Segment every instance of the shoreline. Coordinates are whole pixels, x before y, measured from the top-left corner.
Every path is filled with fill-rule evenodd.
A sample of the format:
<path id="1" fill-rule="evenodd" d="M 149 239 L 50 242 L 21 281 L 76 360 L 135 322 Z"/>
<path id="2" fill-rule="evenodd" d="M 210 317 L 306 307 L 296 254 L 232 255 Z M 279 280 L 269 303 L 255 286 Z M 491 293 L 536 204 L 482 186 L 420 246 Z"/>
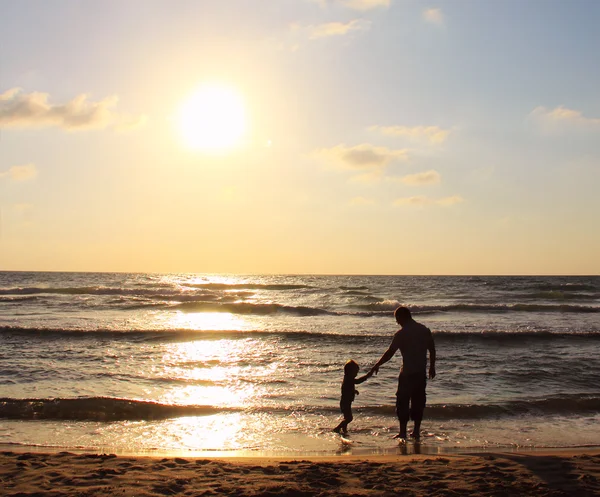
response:
<path id="1" fill-rule="evenodd" d="M 452 496 L 469 494 L 487 496 L 498 495 L 587 496 L 600 495 L 600 448 L 592 449 L 570 448 L 532 451 L 475 453 L 436 455 L 421 454 L 397 455 L 286 456 L 270 457 L 166 457 L 64 452 L 47 453 L 24 451 L 0 451 L 0 478 L 5 496 L 28 495 L 61 497 L 118 495 L 125 496 L 204 495 L 259 496 L 302 496 L 413 495 Z"/>
<path id="2" fill-rule="evenodd" d="M 50 455 L 64 453 L 79 455 L 108 455 L 120 457 L 139 458 L 178 458 L 239 460 L 280 459 L 300 458 L 307 459 L 397 457 L 422 456 L 428 457 L 473 456 L 500 453 L 504 454 L 543 455 L 561 454 L 600 453 L 600 445 L 594 444 L 573 446 L 535 447 L 518 446 L 512 447 L 503 446 L 487 447 L 444 447 L 424 445 L 410 441 L 387 448 L 363 448 L 342 442 L 337 450 L 265 450 L 243 449 L 219 450 L 165 449 L 129 450 L 106 446 L 80 448 L 76 447 L 38 446 L 4 444 L 0 442 L 0 453 L 14 452 L 19 454 L 26 453 Z"/>

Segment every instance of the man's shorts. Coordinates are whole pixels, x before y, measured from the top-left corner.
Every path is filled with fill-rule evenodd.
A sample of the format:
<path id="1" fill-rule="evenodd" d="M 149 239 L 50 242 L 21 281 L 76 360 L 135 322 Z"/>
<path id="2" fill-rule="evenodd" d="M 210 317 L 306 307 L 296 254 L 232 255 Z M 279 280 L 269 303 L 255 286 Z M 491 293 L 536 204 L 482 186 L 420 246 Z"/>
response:
<path id="1" fill-rule="evenodd" d="M 424 373 L 410 374 L 401 373 L 398 380 L 398 389 L 396 394 L 397 398 L 396 407 L 398 419 L 408 421 L 409 417 L 414 420 L 421 420 L 423 416 L 423 412 L 426 402 L 426 377 Z"/>

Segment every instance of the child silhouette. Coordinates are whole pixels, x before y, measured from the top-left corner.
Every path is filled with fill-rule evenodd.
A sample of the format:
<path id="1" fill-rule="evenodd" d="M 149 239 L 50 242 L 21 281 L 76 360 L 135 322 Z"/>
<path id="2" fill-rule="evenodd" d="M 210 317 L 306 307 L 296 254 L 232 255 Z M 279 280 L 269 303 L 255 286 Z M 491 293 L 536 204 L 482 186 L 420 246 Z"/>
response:
<path id="1" fill-rule="evenodd" d="M 373 372 L 371 371 L 365 375 L 359 378 L 356 377 L 360 369 L 359 365 L 353 360 L 349 360 L 344 367 L 344 375 L 341 388 L 341 393 L 340 408 L 344 418 L 333 431 L 337 433 L 343 432 L 347 434 L 347 426 L 353 419 L 352 411 L 351 407 L 356 395 L 360 393 L 355 389 L 355 385 L 362 383 L 372 376 Z"/>

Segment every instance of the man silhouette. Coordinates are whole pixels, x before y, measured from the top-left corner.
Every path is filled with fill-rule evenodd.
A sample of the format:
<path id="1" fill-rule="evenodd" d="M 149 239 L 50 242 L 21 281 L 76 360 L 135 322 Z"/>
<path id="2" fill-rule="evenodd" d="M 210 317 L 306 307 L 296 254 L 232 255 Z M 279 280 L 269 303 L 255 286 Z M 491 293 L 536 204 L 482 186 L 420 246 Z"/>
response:
<path id="1" fill-rule="evenodd" d="M 398 382 L 396 410 L 400 426 L 400 433 L 394 438 L 407 439 L 407 425 L 410 418 L 414 421 L 414 427 L 411 436 L 415 438 L 420 438 L 420 428 L 426 401 L 426 385 L 427 351 L 429 351 L 429 378 L 433 379 L 436 374 L 435 368 L 436 352 L 433 337 L 430 329 L 414 320 L 409 310 L 405 307 L 398 307 L 394 314 L 396 321 L 402 327 L 394 336 L 390 346 L 370 371 L 377 375 L 380 366 L 387 362 L 393 357 L 397 350 L 400 350 L 403 359 Z"/>

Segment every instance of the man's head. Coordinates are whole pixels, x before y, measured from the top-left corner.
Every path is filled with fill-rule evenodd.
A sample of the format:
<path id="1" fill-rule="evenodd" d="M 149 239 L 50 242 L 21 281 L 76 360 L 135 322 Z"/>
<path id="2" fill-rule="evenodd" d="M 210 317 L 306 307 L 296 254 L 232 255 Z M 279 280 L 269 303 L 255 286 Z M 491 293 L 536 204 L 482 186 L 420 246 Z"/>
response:
<path id="1" fill-rule="evenodd" d="M 398 324 L 402 326 L 405 323 L 412 319 L 412 316 L 410 311 L 408 308 L 400 306 L 396 310 L 394 314 L 396 320 Z"/>
<path id="2" fill-rule="evenodd" d="M 360 368 L 358 364 L 353 360 L 348 360 L 344 367 L 344 374 L 349 376 L 354 377 L 358 374 Z"/>

